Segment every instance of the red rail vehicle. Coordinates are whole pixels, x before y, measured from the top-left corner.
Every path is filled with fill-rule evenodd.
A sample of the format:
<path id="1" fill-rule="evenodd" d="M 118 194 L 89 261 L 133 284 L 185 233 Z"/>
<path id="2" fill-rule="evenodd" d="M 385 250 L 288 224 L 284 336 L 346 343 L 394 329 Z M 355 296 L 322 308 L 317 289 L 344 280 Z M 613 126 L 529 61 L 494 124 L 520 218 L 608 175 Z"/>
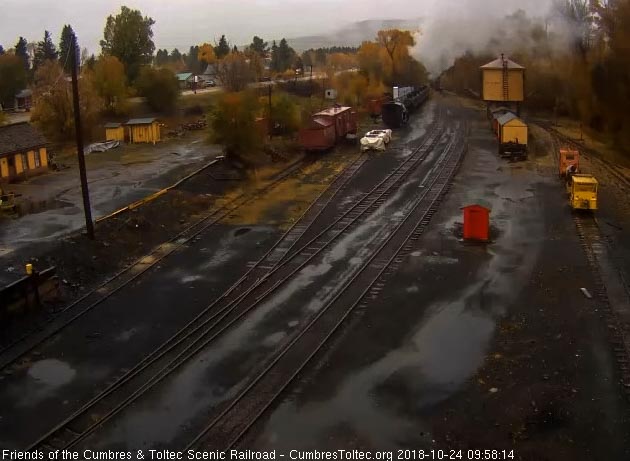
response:
<path id="1" fill-rule="evenodd" d="M 335 106 L 312 115 L 311 123 L 305 129 L 300 130 L 299 137 L 300 144 L 308 151 L 324 151 L 330 149 L 339 142 L 345 139 L 356 139 L 357 129 L 357 113 L 351 107 L 345 106 Z"/>

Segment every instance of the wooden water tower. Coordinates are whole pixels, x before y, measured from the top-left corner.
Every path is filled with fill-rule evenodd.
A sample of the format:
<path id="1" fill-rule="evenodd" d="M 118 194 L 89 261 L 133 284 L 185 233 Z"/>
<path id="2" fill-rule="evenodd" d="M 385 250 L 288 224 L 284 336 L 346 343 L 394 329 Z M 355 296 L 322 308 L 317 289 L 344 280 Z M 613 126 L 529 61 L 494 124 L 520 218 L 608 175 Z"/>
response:
<path id="1" fill-rule="evenodd" d="M 489 110 L 498 105 L 511 106 L 515 108 L 516 112 L 520 114 L 520 104 L 524 99 L 524 79 L 525 67 L 507 58 L 502 53 L 501 57 L 485 65 L 481 66 L 482 76 L 482 99 L 487 102 Z"/>

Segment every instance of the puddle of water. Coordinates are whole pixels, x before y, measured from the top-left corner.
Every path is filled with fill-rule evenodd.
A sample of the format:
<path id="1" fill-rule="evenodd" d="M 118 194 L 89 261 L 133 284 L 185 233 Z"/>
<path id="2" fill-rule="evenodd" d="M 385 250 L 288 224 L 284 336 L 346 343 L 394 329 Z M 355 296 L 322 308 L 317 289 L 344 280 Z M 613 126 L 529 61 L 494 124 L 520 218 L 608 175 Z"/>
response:
<path id="1" fill-rule="evenodd" d="M 234 236 L 237 237 L 238 237 L 247 233 L 251 231 L 251 228 L 241 228 L 234 231 Z"/>
<path id="2" fill-rule="evenodd" d="M 273 346 L 279 343 L 287 336 L 287 332 L 283 331 L 279 331 L 268 336 L 262 340 L 263 345 L 269 347 L 269 346 Z"/>
<path id="3" fill-rule="evenodd" d="M 55 359 L 46 359 L 34 363 L 28 370 L 28 376 L 40 383 L 55 387 L 59 387 L 68 383 L 73 380 L 77 372 L 66 363 Z"/>
<path id="4" fill-rule="evenodd" d="M 122 332 L 114 338 L 116 339 L 114 340 L 121 342 L 125 342 L 132 338 L 138 331 L 138 329 L 137 328 L 133 328 Z"/>
<path id="5" fill-rule="evenodd" d="M 203 279 L 203 277 L 199 275 L 188 275 L 190 276 L 185 276 L 181 278 L 181 283 L 185 284 L 192 283 L 199 280 Z"/>

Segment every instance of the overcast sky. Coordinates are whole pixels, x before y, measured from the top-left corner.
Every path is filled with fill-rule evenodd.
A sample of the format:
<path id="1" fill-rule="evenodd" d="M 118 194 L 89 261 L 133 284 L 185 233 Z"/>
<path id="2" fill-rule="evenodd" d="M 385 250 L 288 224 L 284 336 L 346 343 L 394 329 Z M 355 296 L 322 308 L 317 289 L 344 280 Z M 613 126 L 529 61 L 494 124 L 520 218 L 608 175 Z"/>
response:
<path id="1" fill-rule="evenodd" d="M 77 34 L 81 45 L 97 53 L 106 17 L 118 11 L 123 4 L 138 9 L 155 20 L 154 39 L 157 48 L 179 48 L 182 52 L 191 45 L 214 40 L 224 33 L 232 43 L 240 45 L 249 43 L 254 34 L 268 39 L 326 33 L 353 22 L 368 19 L 406 19 L 418 17 L 428 18 L 454 15 L 472 20 L 486 14 L 501 15 L 509 13 L 520 7 L 532 14 L 544 14 L 551 0 L 470 0 L 346 0 L 342 1 L 322 0 L 71 0 L 0 0 L 0 43 L 6 48 L 12 48 L 21 34 L 31 41 L 40 41 L 44 30 L 50 30 L 56 44 L 63 24 L 70 23 Z"/>

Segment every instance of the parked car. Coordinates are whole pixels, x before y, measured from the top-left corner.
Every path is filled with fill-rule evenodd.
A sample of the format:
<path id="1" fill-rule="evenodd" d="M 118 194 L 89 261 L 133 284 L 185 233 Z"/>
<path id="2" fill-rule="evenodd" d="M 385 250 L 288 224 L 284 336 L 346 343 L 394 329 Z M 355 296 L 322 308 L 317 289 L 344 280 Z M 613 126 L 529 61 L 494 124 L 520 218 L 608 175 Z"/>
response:
<path id="1" fill-rule="evenodd" d="M 203 85 L 204 88 L 213 87 L 215 87 L 216 86 L 216 82 L 213 80 L 206 80 Z"/>

